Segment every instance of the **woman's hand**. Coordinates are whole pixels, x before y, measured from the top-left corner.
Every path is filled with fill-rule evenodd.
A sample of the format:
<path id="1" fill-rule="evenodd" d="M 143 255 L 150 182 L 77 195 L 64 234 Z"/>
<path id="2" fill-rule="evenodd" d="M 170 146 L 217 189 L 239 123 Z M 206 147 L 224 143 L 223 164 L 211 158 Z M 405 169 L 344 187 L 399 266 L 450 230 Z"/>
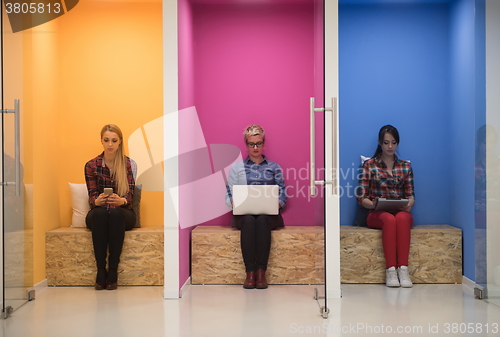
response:
<path id="1" fill-rule="evenodd" d="M 121 197 L 114 193 L 108 197 L 107 200 L 107 204 L 109 205 L 118 206 L 122 206 L 126 204 L 126 199 Z"/>
<path id="2" fill-rule="evenodd" d="M 98 196 L 98 197 L 94 202 L 96 206 L 104 206 L 109 205 L 118 206 L 122 206 L 126 204 L 126 199 L 124 198 L 119 197 L 118 195 L 114 193 L 110 195 L 102 193 Z"/>
<path id="3" fill-rule="evenodd" d="M 409 201 L 407 205 L 400 208 L 401 212 L 402 211 L 410 212 L 414 204 L 415 200 L 414 198 L 410 198 L 408 199 Z"/>
<path id="4" fill-rule="evenodd" d="M 102 193 L 94 200 L 95 207 L 96 206 L 103 206 L 107 205 L 107 200 L 110 195 Z"/>
<path id="5" fill-rule="evenodd" d="M 364 208 L 369 209 L 375 209 L 378 201 L 378 198 L 371 200 L 367 198 L 363 199 L 361 204 Z"/>
<path id="6" fill-rule="evenodd" d="M 409 206 L 403 206 L 405 207 L 401 207 L 400 210 L 403 211 L 409 212 L 411 211 L 411 207 Z"/>

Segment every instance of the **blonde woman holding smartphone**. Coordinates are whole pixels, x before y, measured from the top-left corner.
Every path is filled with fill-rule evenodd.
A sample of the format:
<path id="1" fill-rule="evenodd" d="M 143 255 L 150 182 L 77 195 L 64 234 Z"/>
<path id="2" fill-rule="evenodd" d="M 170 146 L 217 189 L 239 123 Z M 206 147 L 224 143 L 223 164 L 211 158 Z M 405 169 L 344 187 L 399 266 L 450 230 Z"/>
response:
<path id="1" fill-rule="evenodd" d="M 123 138 L 122 133 L 118 126 L 109 123 L 101 129 L 101 141 L 104 150 L 101 154 L 87 162 L 85 166 L 85 176 L 91 209 L 86 218 L 87 228 L 91 229 L 95 257 L 97 266 L 97 272 L 95 286 L 95 290 L 113 290 L 117 288 L 118 275 L 117 271 L 126 231 L 130 230 L 135 226 L 136 216 L 132 208 L 132 199 L 134 192 L 137 167 L 135 162 L 123 153 Z M 105 260 L 109 250 L 108 262 Z"/>

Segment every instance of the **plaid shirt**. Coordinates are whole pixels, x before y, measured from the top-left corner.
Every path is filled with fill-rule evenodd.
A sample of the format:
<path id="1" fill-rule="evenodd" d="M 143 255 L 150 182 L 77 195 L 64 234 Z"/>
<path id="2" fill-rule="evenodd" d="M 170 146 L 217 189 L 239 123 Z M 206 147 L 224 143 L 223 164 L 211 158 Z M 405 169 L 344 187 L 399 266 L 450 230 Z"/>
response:
<path id="1" fill-rule="evenodd" d="M 104 152 L 98 156 L 87 162 L 85 166 L 85 176 L 89 197 L 89 201 L 92 207 L 95 207 L 94 201 L 97 199 L 100 194 L 104 192 L 104 188 L 113 188 L 113 192 L 117 193 L 117 187 L 115 182 L 112 178 L 109 168 L 105 166 L 104 159 L 103 161 Z M 127 204 L 124 206 L 118 206 L 108 205 L 109 208 L 124 207 L 128 209 L 132 209 L 132 198 L 134 193 L 135 181 L 135 177 L 137 170 L 137 164 L 131 159 L 127 157 L 127 174 L 129 189 L 127 193 L 123 196 L 120 196 L 127 200 Z"/>
<path id="2" fill-rule="evenodd" d="M 366 198 L 373 200 L 376 198 L 391 198 L 393 199 L 415 197 L 414 190 L 413 171 L 409 161 L 401 160 L 395 156 L 395 162 L 392 172 L 392 176 L 388 174 L 388 167 L 379 155 L 377 158 L 373 158 L 366 160 L 362 167 L 362 171 L 359 176 L 360 178 L 356 196 L 359 203 Z"/>

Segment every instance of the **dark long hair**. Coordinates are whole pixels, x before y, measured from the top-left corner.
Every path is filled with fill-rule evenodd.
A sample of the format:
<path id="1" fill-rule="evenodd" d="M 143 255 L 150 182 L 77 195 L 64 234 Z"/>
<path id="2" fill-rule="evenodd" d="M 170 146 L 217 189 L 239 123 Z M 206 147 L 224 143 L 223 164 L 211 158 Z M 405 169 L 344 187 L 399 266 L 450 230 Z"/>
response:
<path id="1" fill-rule="evenodd" d="M 390 125 L 385 125 L 380 129 L 378 137 L 378 145 L 376 150 L 372 158 L 376 158 L 378 156 L 382 153 L 382 149 L 380 143 L 382 143 L 384 139 L 385 134 L 388 133 L 392 135 L 396 141 L 397 144 L 399 144 L 400 140 L 398 131 L 394 126 Z"/>

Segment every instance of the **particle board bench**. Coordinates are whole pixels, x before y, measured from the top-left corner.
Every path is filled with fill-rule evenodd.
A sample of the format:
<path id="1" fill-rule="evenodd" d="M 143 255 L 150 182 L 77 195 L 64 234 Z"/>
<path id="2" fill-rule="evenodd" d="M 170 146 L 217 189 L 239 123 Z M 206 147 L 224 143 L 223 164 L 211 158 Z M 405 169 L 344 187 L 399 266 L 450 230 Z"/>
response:
<path id="1" fill-rule="evenodd" d="M 268 284 L 324 284 L 323 245 L 323 226 L 287 226 L 272 232 L 272 241 L 267 274 Z M 447 225 L 419 225 L 412 228 L 409 264 L 411 278 L 414 283 L 462 283 L 462 234 L 460 229 Z M 192 232 L 192 241 L 191 280 L 192 284 L 244 284 L 245 272 L 241 254 L 239 231 L 228 226 L 198 226 Z M 372 229 L 366 227 L 340 226 L 341 283 L 385 283 L 385 260 L 383 253 L 380 230 Z"/>
<path id="2" fill-rule="evenodd" d="M 409 261 L 410 277 L 414 283 L 462 283 L 462 231 L 458 228 L 447 225 L 417 225 L 412 228 Z M 347 226 L 341 226 L 340 236 L 341 256 L 341 283 L 385 283 L 385 260 L 382 245 L 382 231 L 365 227 Z"/>
<path id="3" fill-rule="evenodd" d="M 93 286 L 95 282 L 96 268 L 90 229 L 82 228 L 63 227 L 46 232 L 46 271 L 48 286 Z M 164 227 L 143 227 L 134 229 L 125 233 L 125 239 L 118 271 L 119 275 L 118 281 L 119 285 L 163 285 L 164 279 Z"/>
<path id="4" fill-rule="evenodd" d="M 323 242 L 323 227 L 313 226 L 288 226 L 273 231 L 270 255 L 266 277 L 269 284 L 319 284 L 324 283 Z M 245 270 L 241 255 L 240 240 L 240 231 L 229 226 L 197 226 L 192 232 L 191 284 L 243 284 L 245 277 Z"/>

